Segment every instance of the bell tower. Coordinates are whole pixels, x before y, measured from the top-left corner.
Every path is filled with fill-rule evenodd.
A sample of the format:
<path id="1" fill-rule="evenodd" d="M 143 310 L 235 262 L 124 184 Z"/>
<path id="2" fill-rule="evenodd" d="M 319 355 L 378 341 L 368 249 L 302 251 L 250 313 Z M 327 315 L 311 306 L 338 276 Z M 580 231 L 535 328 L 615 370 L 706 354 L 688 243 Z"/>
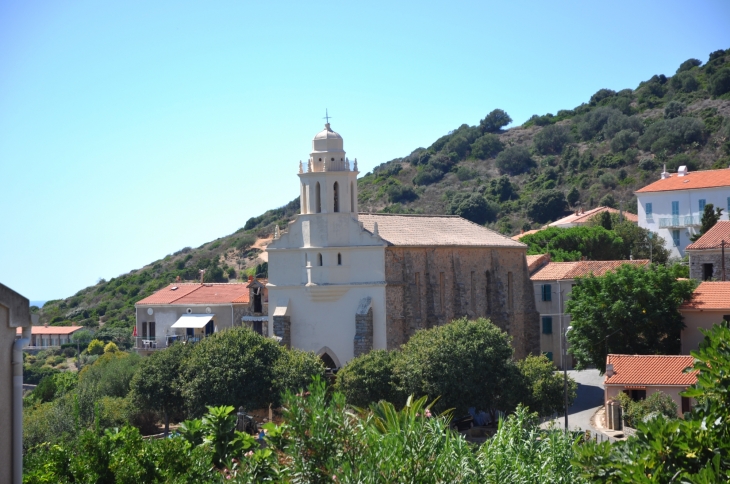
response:
<path id="1" fill-rule="evenodd" d="M 351 163 L 344 150 L 342 137 L 332 130 L 328 121 L 323 130 L 316 134 L 312 142 L 312 151 L 306 165 L 300 161 L 299 171 L 301 195 L 301 214 L 306 215 L 343 213 L 350 213 L 353 218 L 357 219 L 357 178 L 358 172 L 356 159 Z"/>

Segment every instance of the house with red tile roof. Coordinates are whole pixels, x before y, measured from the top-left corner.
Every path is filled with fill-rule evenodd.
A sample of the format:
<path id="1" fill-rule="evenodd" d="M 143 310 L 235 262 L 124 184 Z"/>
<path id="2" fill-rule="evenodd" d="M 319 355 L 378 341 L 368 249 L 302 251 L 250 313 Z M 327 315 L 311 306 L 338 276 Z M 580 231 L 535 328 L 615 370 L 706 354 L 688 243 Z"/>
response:
<path id="1" fill-rule="evenodd" d="M 30 350 L 57 347 L 71 342 L 71 336 L 78 331 L 85 328 L 82 326 L 50 326 L 48 324 L 41 326 L 31 326 L 31 339 L 29 345 L 25 347 Z M 18 328 L 16 337 L 21 338 L 21 328 Z"/>
<path id="2" fill-rule="evenodd" d="M 634 355 L 608 354 L 604 383 L 605 403 L 614 398 L 620 393 L 625 393 L 635 400 L 641 400 L 656 392 L 668 394 L 677 405 L 678 411 L 678 417 L 689 411 L 692 400 L 679 394 L 697 381 L 697 371 L 684 372 L 693 365 L 694 360 L 693 356 L 675 355 Z"/>
<path id="3" fill-rule="evenodd" d="M 685 249 L 691 242 L 690 237 L 697 233 L 701 225 L 701 218 L 706 204 L 713 204 L 715 208 L 725 208 L 722 218 L 727 221 L 730 204 L 730 169 L 710 170 L 691 172 L 685 166 L 681 166 L 676 173 L 663 172 L 660 179 L 636 191 L 639 226 L 658 234 L 664 239 L 671 256 L 685 256 Z"/>
<path id="4" fill-rule="evenodd" d="M 177 341 L 196 341 L 217 331 L 239 326 L 246 326 L 263 335 L 267 335 L 268 305 L 268 293 L 265 280 L 250 279 L 245 283 L 172 283 L 136 303 L 135 346 L 138 352 L 143 353 L 164 348 Z"/>
<path id="5" fill-rule="evenodd" d="M 551 227 L 569 228 L 577 226 L 585 225 L 590 222 L 593 218 L 600 215 L 601 213 L 606 212 L 613 214 L 617 214 L 625 219 L 634 223 L 638 223 L 638 216 L 628 212 L 620 211 L 610 207 L 603 206 L 584 211 L 580 209 L 574 213 L 547 225 Z"/>
<path id="6" fill-rule="evenodd" d="M 704 337 L 700 330 L 707 330 L 723 321 L 730 321 L 730 282 L 712 282 L 708 281 L 700 284 L 694 291 L 691 299 L 680 306 L 679 310 L 682 315 L 685 326 L 681 334 L 681 353 L 688 356 L 692 350 L 697 350 Z"/>
<path id="7" fill-rule="evenodd" d="M 592 275 L 598 276 L 617 269 L 624 264 L 643 266 L 649 265 L 649 260 L 620 260 L 618 261 L 586 261 L 564 262 L 550 262 L 541 265 L 534 270 L 530 272 L 534 290 L 535 303 L 537 310 L 540 314 L 540 351 L 553 361 L 558 368 L 562 369 L 564 364 L 569 369 L 573 369 L 572 357 L 563 352 L 567 349 L 567 344 L 563 336 L 566 328 L 570 326 L 571 316 L 565 312 L 565 306 L 577 278 Z M 532 261 L 536 266 L 538 258 Z"/>
<path id="8" fill-rule="evenodd" d="M 716 280 L 720 281 L 729 280 L 730 270 L 730 221 L 720 220 L 696 241 L 686 247 L 686 252 L 689 256 L 690 278 L 700 281 Z"/>

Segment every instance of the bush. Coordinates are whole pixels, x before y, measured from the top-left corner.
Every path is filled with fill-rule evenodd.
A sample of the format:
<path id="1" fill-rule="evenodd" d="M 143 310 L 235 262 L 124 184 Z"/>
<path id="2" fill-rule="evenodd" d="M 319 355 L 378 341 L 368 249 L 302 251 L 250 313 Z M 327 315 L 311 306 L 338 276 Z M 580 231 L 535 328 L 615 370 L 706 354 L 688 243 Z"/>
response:
<path id="1" fill-rule="evenodd" d="M 412 187 L 399 184 L 393 184 L 388 187 L 387 192 L 388 197 L 391 203 L 406 202 L 412 201 L 418 198 L 418 196 Z"/>
<path id="2" fill-rule="evenodd" d="M 612 152 L 616 153 L 625 151 L 626 150 L 635 144 L 639 136 L 640 133 L 629 130 L 622 130 L 617 133 L 612 140 L 610 145 Z"/>
<path id="3" fill-rule="evenodd" d="M 684 103 L 677 101 L 670 101 L 666 106 L 664 112 L 664 119 L 670 119 L 677 118 L 683 114 L 686 107 Z"/>
<path id="4" fill-rule="evenodd" d="M 660 120 L 650 126 L 642 136 L 638 140 L 638 145 L 642 150 L 646 151 L 650 150 L 655 153 L 660 153 L 664 150 L 670 151 L 675 151 L 685 146 L 695 143 L 700 143 L 704 141 L 704 124 L 699 120 L 695 118 L 681 117 L 676 118 Z"/>
<path id="5" fill-rule="evenodd" d="M 533 197 L 528 206 L 527 213 L 533 220 L 539 223 L 545 223 L 558 218 L 563 215 L 566 207 L 566 201 L 564 193 L 558 190 L 552 189 L 539 192 Z"/>
<path id="6" fill-rule="evenodd" d="M 673 172 L 677 170 L 680 166 L 686 166 L 690 171 L 694 171 L 698 169 L 698 162 L 689 155 L 685 153 L 681 153 L 674 156 L 667 161 L 666 167 L 669 172 Z"/>
<path id="7" fill-rule="evenodd" d="M 603 88 L 598 91 L 593 95 L 591 97 L 589 102 L 593 107 L 605 99 L 616 96 L 616 91 L 609 89 Z"/>
<path id="8" fill-rule="evenodd" d="M 464 157 L 469 149 L 470 145 L 468 140 L 463 136 L 454 136 L 446 143 L 443 149 L 446 153 L 456 153 L 460 158 Z"/>
<path id="9" fill-rule="evenodd" d="M 104 347 L 104 353 L 115 353 L 119 351 L 119 350 L 117 346 L 114 342 L 108 342 Z"/>
<path id="10" fill-rule="evenodd" d="M 730 91 L 730 68 L 726 67 L 717 71 L 710 79 L 710 92 L 716 96 L 720 96 Z"/>
<path id="11" fill-rule="evenodd" d="M 653 159 L 649 158 L 644 158 L 639 162 L 638 167 L 640 169 L 646 171 L 652 171 L 656 170 L 658 166 L 657 164 Z"/>
<path id="12" fill-rule="evenodd" d="M 485 159 L 494 157 L 505 148 L 497 135 L 489 133 L 487 133 L 477 139 L 471 146 L 471 154 L 478 159 Z"/>
<path id="13" fill-rule="evenodd" d="M 457 169 L 456 174 L 457 178 L 461 181 L 466 181 L 470 180 L 474 178 L 478 175 L 476 171 L 468 167 L 464 166 L 461 166 Z"/>
<path id="14" fill-rule="evenodd" d="M 79 379 L 77 387 L 77 391 L 80 408 L 80 415 L 83 421 L 88 422 L 92 420 L 94 405 L 103 397 L 115 397 L 122 398 L 126 397 L 130 390 L 130 383 L 137 370 L 141 360 L 140 355 L 118 352 L 116 353 L 107 353 L 101 356 L 92 364 L 85 366 L 79 373 Z"/>
<path id="15" fill-rule="evenodd" d="M 39 384 L 41 380 L 54 374 L 59 373 L 59 370 L 47 367 L 40 367 L 36 366 L 24 365 L 23 372 L 23 379 L 24 383 L 31 384 Z"/>
<path id="16" fill-rule="evenodd" d="M 527 235 L 519 240 L 528 245 L 528 254 L 535 254 L 550 253 L 551 260 L 558 262 L 569 261 L 576 261 L 586 256 L 589 260 L 618 260 L 624 258 L 623 240 L 612 231 L 607 230 L 600 226 L 579 226 L 565 229 L 556 227 L 550 227 L 535 233 Z"/>
<path id="17" fill-rule="evenodd" d="M 512 122 L 511 117 L 504 111 L 500 109 L 496 109 L 491 112 L 483 119 L 480 122 L 479 129 L 484 133 L 496 133 L 500 132 L 502 128 Z"/>
<path id="18" fill-rule="evenodd" d="M 431 399 L 441 396 L 434 406 L 438 411 L 454 407 L 456 415 L 464 415 L 471 406 L 492 413 L 497 410 L 512 411 L 518 403 L 514 383 L 519 381 L 519 372 L 513 361 L 509 336 L 486 319 L 472 321 L 462 318 L 445 325 L 418 331 L 401 348 L 400 354 L 396 359 L 393 371 L 402 393 L 417 396 L 427 396 Z M 466 375 L 474 376 L 466 386 L 464 380 Z"/>
<path id="19" fill-rule="evenodd" d="M 87 348 L 87 353 L 90 355 L 101 355 L 104 351 L 104 342 L 97 339 L 93 339 L 89 344 Z"/>
<path id="20" fill-rule="evenodd" d="M 419 168 L 417 173 L 412 182 L 416 185 L 428 185 L 436 182 L 442 179 L 444 175 L 444 172 L 434 167 L 430 163 Z"/>
<path id="21" fill-rule="evenodd" d="M 277 396 L 287 391 L 298 392 L 306 388 L 314 376 L 324 378 L 325 372 L 325 366 L 321 358 L 320 358 L 312 352 L 308 352 L 296 349 L 282 351 L 281 354 L 274 367 L 274 393 Z"/>
<path id="22" fill-rule="evenodd" d="M 71 347 L 67 347 L 63 349 L 63 355 L 67 358 L 71 358 L 75 356 L 76 356 L 76 349 Z"/>
<path id="23" fill-rule="evenodd" d="M 457 194 L 452 200 L 450 207 L 451 213 L 462 217 L 475 223 L 482 225 L 487 222 L 495 221 L 500 207 L 495 203 L 487 201 L 484 197 L 477 193 L 468 195 L 464 194 Z"/>
<path id="24" fill-rule="evenodd" d="M 688 72 L 684 72 L 676 75 L 672 77 L 670 83 L 671 87 L 678 91 L 688 93 L 693 92 L 699 88 L 699 83 L 693 73 Z"/>
<path id="25" fill-rule="evenodd" d="M 534 136 L 534 144 L 536 149 L 539 153 L 544 155 L 553 154 L 560 154 L 564 146 L 572 141 L 572 137 L 569 126 L 564 125 L 551 125 L 546 127 Z"/>
<path id="26" fill-rule="evenodd" d="M 520 146 L 515 146 L 506 149 L 497 155 L 496 166 L 501 172 L 511 175 L 517 175 L 529 170 L 536 165 L 527 148 Z"/>
<path id="27" fill-rule="evenodd" d="M 599 177 L 599 180 L 604 187 L 612 189 L 616 187 L 618 183 L 618 181 L 615 176 L 611 173 L 605 173 Z"/>
<path id="28" fill-rule="evenodd" d="M 608 107 L 599 107 L 584 115 L 577 124 L 577 130 L 583 140 L 588 141 L 594 138 L 604 127 L 611 117 L 619 117 L 624 116 L 622 112 L 614 108 Z"/>
<path id="29" fill-rule="evenodd" d="M 638 401 L 633 401 L 629 396 L 624 393 L 619 393 L 617 399 L 621 405 L 623 413 L 623 419 L 626 425 L 633 428 L 637 427 L 638 423 L 659 414 L 663 415 L 666 419 L 676 419 L 678 409 L 677 405 L 670 396 L 662 392 L 657 391 L 649 395 L 646 399 Z"/>
<path id="30" fill-rule="evenodd" d="M 566 200 L 570 206 L 573 206 L 579 201 L 580 197 L 580 193 L 578 189 L 574 186 L 573 186 L 566 196 Z"/>
<path id="31" fill-rule="evenodd" d="M 397 405 L 404 399 L 397 390 L 397 386 L 393 380 L 393 368 L 397 353 L 393 351 L 375 350 L 355 358 L 349 362 L 338 372 L 337 377 L 336 389 L 343 394 L 349 404 L 365 408 L 374 402 L 387 401 Z"/>
<path id="32" fill-rule="evenodd" d="M 565 408 L 564 376 L 555 370 L 554 364 L 545 355 L 535 356 L 531 355 L 526 358 L 517 362 L 518 367 L 526 385 L 526 394 L 522 402 L 532 411 L 541 416 L 547 416 L 559 412 L 563 412 Z M 568 405 L 577 397 L 577 383 L 569 377 L 568 382 Z"/>
<path id="33" fill-rule="evenodd" d="M 695 67 L 697 67 L 701 65 L 703 63 L 699 60 L 694 58 L 690 58 L 682 63 L 679 67 L 676 72 L 678 74 L 682 72 L 688 71 Z"/>
<path id="34" fill-rule="evenodd" d="M 615 199 L 613 195 L 609 193 L 609 194 L 604 195 L 599 201 L 599 206 L 604 206 L 614 208 L 616 208 L 617 204 Z"/>

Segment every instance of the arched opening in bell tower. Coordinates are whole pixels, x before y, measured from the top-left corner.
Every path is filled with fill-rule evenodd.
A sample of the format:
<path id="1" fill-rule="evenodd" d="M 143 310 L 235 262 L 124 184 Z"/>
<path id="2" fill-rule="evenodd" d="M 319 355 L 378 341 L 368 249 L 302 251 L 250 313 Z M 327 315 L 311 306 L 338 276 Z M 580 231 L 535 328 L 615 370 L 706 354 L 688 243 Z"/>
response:
<path id="1" fill-rule="evenodd" d="M 354 190 L 354 185 L 352 181 L 351 180 L 350 187 L 350 197 L 351 207 L 350 205 L 351 212 L 355 212 Z"/>
<path id="2" fill-rule="evenodd" d="M 321 196 L 320 183 L 318 182 L 316 183 L 315 194 L 315 204 L 316 202 L 315 211 L 317 213 L 321 213 Z"/>
<path id="3" fill-rule="evenodd" d="M 303 214 L 307 214 L 308 212 L 307 199 L 307 186 L 304 184 L 302 184 L 301 189 L 301 201 L 300 199 L 301 213 Z"/>
<path id="4" fill-rule="evenodd" d="M 334 207 L 334 212 L 339 212 L 339 187 L 338 182 L 335 182 L 333 187 Z"/>

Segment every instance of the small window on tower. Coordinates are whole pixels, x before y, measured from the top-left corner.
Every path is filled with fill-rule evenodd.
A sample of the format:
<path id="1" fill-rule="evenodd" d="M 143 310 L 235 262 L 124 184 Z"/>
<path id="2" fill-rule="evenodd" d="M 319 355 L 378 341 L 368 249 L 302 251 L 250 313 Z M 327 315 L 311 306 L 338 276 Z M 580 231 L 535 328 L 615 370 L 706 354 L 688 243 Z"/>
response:
<path id="1" fill-rule="evenodd" d="M 323 258 L 321 253 L 319 254 L 318 255 L 318 264 L 319 266 L 323 266 Z"/>
<path id="2" fill-rule="evenodd" d="M 341 253 L 338 253 L 338 265 L 342 265 L 342 258 Z"/>

